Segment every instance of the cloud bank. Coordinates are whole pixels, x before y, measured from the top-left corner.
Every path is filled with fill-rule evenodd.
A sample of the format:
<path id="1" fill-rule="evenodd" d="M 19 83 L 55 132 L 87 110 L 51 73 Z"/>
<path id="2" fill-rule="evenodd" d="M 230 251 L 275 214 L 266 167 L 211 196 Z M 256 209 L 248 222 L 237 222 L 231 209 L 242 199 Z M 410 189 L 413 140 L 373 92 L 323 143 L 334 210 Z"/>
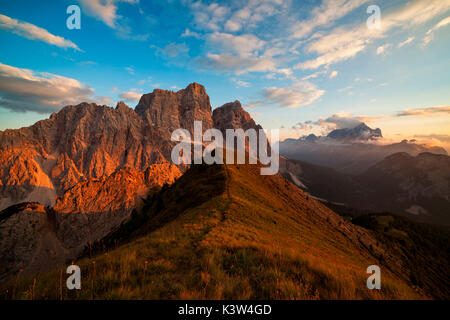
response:
<path id="1" fill-rule="evenodd" d="M 71 41 L 59 36 L 56 36 L 44 29 L 29 23 L 17 20 L 9 17 L 5 15 L 0 14 L 0 30 L 7 31 L 24 37 L 28 39 L 41 41 L 49 44 L 64 48 L 72 48 L 76 50 L 80 50 L 78 46 Z"/>
<path id="2" fill-rule="evenodd" d="M 94 90 L 88 86 L 81 83 L 77 80 L 70 78 L 49 73 L 41 72 L 35 72 L 31 70 L 14 67 L 0 63 L 0 107 L 16 111 L 33 111 L 41 113 L 47 113 L 57 111 L 65 105 L 73 104 L 77 104 L 83 101 L 90 101 L 94 100 Z"/>

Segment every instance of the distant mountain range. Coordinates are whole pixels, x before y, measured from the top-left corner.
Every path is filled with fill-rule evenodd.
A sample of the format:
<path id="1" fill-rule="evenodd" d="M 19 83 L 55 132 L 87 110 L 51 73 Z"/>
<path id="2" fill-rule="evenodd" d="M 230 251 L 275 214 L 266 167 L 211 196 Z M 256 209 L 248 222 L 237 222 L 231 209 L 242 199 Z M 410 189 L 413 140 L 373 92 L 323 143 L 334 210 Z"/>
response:
<path id="1" fill-rule="evenodd" d="M 339 129 L 331 131 L 327 136 L 316 136 L 312 134 L 295 139 L 286 139 L 280 143 L 280 155 L 293 160 L 299 160 L 322 166 L 330 167 L 344 173 L 355 174 L 360 174 L 386 157 L 395 153 L 404 152 L 414 156 L 424 152 L 428 152 L 438 154 L 448 155 L 444 148 L 419 144 L 414 140 L 404 140 L 398 143 L 384 144 L 382 140 L 382 134 L 380 129 L 372 129 L 362 123 L 353 128 Z"/>
<path id="2" fill-rule="evenodd" d="M 282 160 L 282 174 L 310 194 L 323 202 L 332 204 L 335 209 L 344 209 L 348 207 L 359 209 L 360 213 L 375 212 L 391 212 L 406 216 L 413 220 L 441 225 L 450 225 L 450 157 L 445 155 L 426 153 L 422 153 L 414 157 L 406 153 L 396 153 L 387 157 L 360 174 L 353 175 L 340 172 L 332 168 L 320 166 L 297 160 Z"/>
<path id="3" fill-rule="evenodd" d="M 341 141 L 355 141 L 374 140 L 383 137 L 380 128 L 372 129 L 365 124 L 361 123 L 355 127 L 349 128 L 337 129 L 330 132 L 327 136 L 329 138 Z"/>

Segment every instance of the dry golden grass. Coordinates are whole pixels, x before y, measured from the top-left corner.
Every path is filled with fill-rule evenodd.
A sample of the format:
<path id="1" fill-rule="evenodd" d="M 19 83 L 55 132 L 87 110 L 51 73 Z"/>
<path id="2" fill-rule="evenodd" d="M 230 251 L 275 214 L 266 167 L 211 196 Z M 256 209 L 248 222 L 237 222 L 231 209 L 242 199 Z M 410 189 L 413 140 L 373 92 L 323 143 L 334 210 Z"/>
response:
<path id="1" fill-rule="evenodd" d="M 1 297 L 11 299 L 407 299 L 426 298 L 407 285 L 407 281 L 400 276 L 401 272 L 393 273 L 376 258 L 358 239 L 365 236 L 369 242 L 372 236 L 363 229 L 353 226 L 279 176 L 259 176 L 259 167 L 248 165 L 230 166 L 201 166 L 194 168 L 173 185 L 160 192 L 161 205 L 153 205 L 142 222 L 124 236 L 124 232 L 119 240 L 123 242 L 130 241 L 110 250 L 75 262 L 82 269 L 82 289 L 69 291 L 65 287 L 66 276 L 63 268 L 28 279 L 18 278 L 1 289 Z M 366 286 L 366 268 L 372 264 L 380 264 L 382 271 L 382 290 L 369 290 Z"/>

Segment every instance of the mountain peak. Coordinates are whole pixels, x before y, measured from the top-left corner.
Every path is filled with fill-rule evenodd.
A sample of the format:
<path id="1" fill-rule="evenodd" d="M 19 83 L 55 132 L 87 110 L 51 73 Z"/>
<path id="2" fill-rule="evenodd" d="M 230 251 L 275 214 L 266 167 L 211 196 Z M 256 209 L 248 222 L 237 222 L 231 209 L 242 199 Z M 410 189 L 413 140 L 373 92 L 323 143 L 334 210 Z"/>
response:
<path id="1" fill-rule="evenodd" d="M 195 92 L 201 94 L 206 94 L 206 90 L 204 86 L 198 83 L 194 82 L 192 83 L 190 83 L 185 89 L 181 89 L 183 90 Z"/>
<path id="2" fill-rule="evenodd" d="M 346 141 L 352 141 L 357 140 L 361 141 L 374 140 L 378 138 L 382 138 L 382 134 L 380 128 L 373 129 L 369 127 L 364 123 L 361 123 L 356 126 L 352 128 L 348 128 L 338 129 L 332 131 L 326 136 L 329 138 Z"/>
<path id="3" fill-rule="evenodd" d="M 119 101 L 116 106 L 116 110 L 120 110 L 124 109 L 127 110 L 129 109 L 128 105 L 123 102 L 124 101 Z"/>
<path id="4" fill-rule="evenodd" d="M 257 130 L 261 128 L 259 125 L 257 125 L 248 112 L 244 110 L 240 102 L 237 99 L 236 101 L 227 103 L 217 108 L 213 111 L 213 115 L 214 127 L 225 132 L 226 129 L 242 129 L 246 130 L 252 128 Z"/>
<path id="5" fill-rule="evenodd" d="M 135 109 L 136 113 L 142 117 L 150 126 L 156 128 L 164 138 L 169 139 L 172 132 L 177 129 L 184 128 L 193 133 L 194 120 L 198 120 L 203 122 L 203 129 L 206 130 L 212 127 L 212 124 L 210 99 L 206 92 L 205 87 L 197 83 L 191 83 L 186 88 L 176 92 L 168 90 L 156 89 L 151 93 L 143 94 Z"/>

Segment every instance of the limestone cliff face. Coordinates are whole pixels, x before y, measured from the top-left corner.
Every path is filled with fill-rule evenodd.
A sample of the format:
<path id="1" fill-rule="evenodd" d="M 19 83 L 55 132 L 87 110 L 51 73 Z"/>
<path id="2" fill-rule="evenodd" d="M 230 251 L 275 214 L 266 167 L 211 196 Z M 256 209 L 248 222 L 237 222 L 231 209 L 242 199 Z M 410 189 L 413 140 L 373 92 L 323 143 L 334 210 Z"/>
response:
<path id="1" fill-rule="evenodd" d="M 49 219 L 46 210 L 43 205 L 36 203 L 18 204 L 9 208 L 7 212 L 3 211 L 0 217 L 0 262 L 0 281 L 6 280 L 19 272 L 26 276 L 36 272 L 47 270 L 49 267 L 63 263 L 67 255 L 59 240 L 56 237 L 54 231 L 55 226 L 53 219 Z"/>
<path id="2" fill-rule="evenodd" d="M 245 151 L 250 154 L 253 154 L 253 158 L 258 158 L 259 152 L 259 130 L 263 128 L 255 122 L 250 115 L 250 114 L 243 109 L 240 102 L 236 100 L 235 102 L 231 102 L 224 105 L 214 110 L 213 113 L 214 128 L 219 129 L 223 134 L 226 138 L 226 129 L 242 129 L 245 131 L 249 129 L 253 129 L 256 131 L 258 143 L 256 150 L 250 150 L 249 139 L 247 136 L 245 139 Z M 271 145 L 267 144 L 267 151 L 270 155 L 270 146 Z M 238 148 L 237 141 L 234 145 L 235 150 Z"/>
<path id="3" fill-rule="evenodd" d="M 31 274 L 37 271 L 59 264 L 80 254 L 89 243 L 102 239 L 130 217 L 132 211 L 153 186 L 173 183 L 182 173 L 180 168 L 171 163 L 170 154 L 173 144 L 170 140 L 171 132 L 182 127 L 193 133 L 194 120 L 202 121 L 204 131 L 215 126 L 222 130 L 229 128 L 260 128 L 242 108 L 239 102 L 224 105 L 214 111 L 214 122 L 211 112 L 210 100 L 203 86 L 195 83 L 177 92 L 156 89 L 152 93 L 143 95 L 135 111 L 120 101 L 115 108 L 86 103 L 67 107 L 32 126 L 15 130 L 0 131 L 0 210 L 7 209 L 0 212 L 0 258 L 4 265 L 0 272 L 0 281 L 22 269 Z"/>
<path id="4" fill-rule="evenodd" d="M 257 125 L 248 112 L 243 109 L 239 101 L 235 101 L 226 104 L 214 110 L 213 113 L 214 128 L 221 130 L 225 134 L 226 129 L 240 129 L 246 130 L 252 128 L 256 130 L 262 129 L 261 125 Z"/>
<path id="5" fill-rule="evenodd" d="M 191 129 L 195 117 L 205 120 L 205 125 L 210 127 L 212 123 L 210 112 L 209 98 L 206 94 L 203 87 L 199 85 L 192 85 L 176 94 L 180 97 L 179 103 L 166 98 L 163 90 L 155 90 L 151 95 L 166 116 L 171 117 L 172 110 L 178 110 L 179 122 L 168 125 L 163 122 L 148 121 L 147 113 L 140 115 L 121 102 L 114 108 L 85 103 L 74 106 L 68 106 L 53 114 L 49 119 L 40 121 L 30 127 L 0 132 L 0 210 L 13 204 L 25 201 L 37 201 L 46 205 L 53 205 L 57 196 L 62 196 L 66 190 L 81 182 L 108 177 L 118 169 L 129 168 L 144 171 L 152 164 L 166 163 L 170 161 L 170 152 L 171 148 L 169 131 L 162 135 L 163 131 L 178 127 Z M 154 110 L 151 104 L 147 112 Z"/>
<path id="6" fill-rule="evenodd" d="M 174 130 L 181 128 L 187 129 L 193 135 L 194 120 L 198 121 L 202 121 L 203 131 L 212 127 L 213 123 L 211 116 L 211 109 L 210 100 L 205 89 L 201 84 L 193 83 L 186 88 L 177 92 L 157 89 L 151 93 L 143 95 L 135 109 L 136 113 L 141 116 L 144 122 L 157 130 L 163 139 L 170 140 L 171 134 Z"/>
<path id="7" fill-rule="evenodd" d="M 53 209 L 58 212 L 63 213 L 79 213 L 83 214 L 92 213 L 101 213 L 120 210 L 126 211 L 134 207 L 140 197 L 145 198 L 147 194 L 149 187 L 156 186 L 161 186 L 166 183 L 171 184 L 182 174 L 176 165 L 169 163 L 162 164 L 152 164 L 145 170 L 140 171 L 130 168 L 120 169 L 108 176 L 104 176 L 99 179 L 86 180 L 67 190 L 62 196 L 58 198 Z"/>

